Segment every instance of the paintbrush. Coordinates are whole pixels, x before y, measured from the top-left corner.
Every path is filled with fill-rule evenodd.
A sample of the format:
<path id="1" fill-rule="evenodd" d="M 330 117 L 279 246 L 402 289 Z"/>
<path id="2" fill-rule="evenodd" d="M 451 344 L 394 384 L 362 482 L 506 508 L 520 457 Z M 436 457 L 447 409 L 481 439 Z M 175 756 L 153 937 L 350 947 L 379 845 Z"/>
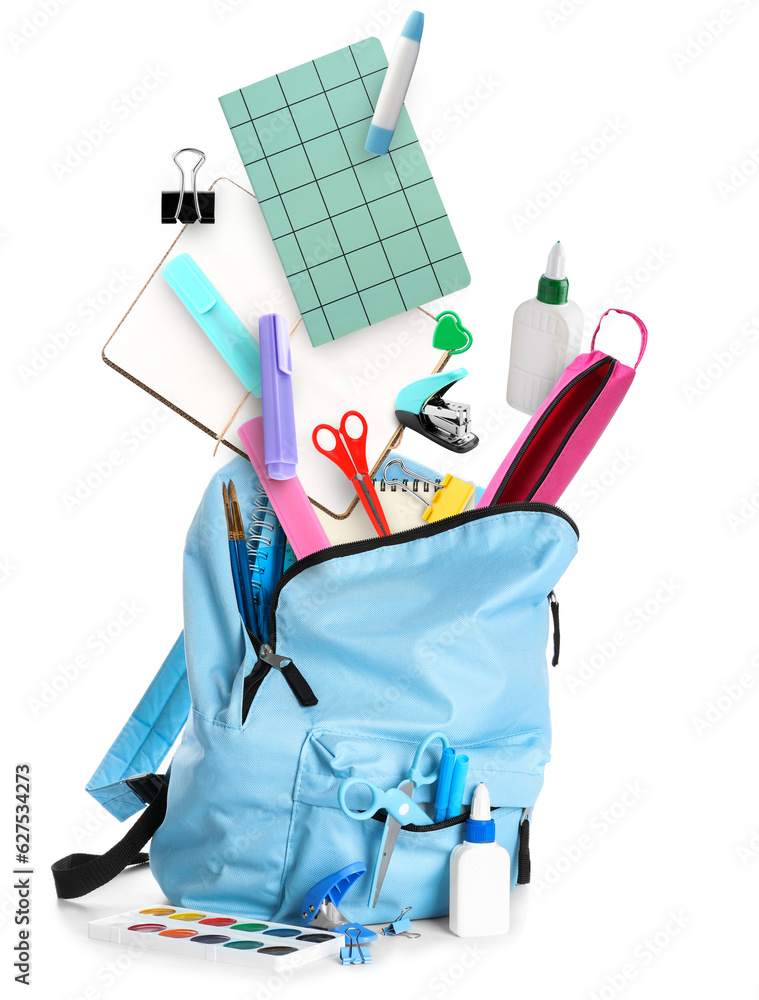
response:
<path id="1" fill-rule="evenodd" d="M 226 484 L 223 484 L 223 496 L 232 575 L 235 593 L 236 601 L 240 615 L 244 618 L 244 610 L 240 579 L 239 565 L 235 535 L 235 528 L 233 516 L 230 503 L 229 495 Z"/>
<path id="2" fill-rule="evenodd" d="M 248 559 L 247 549 L 244 526 L 234 483 L 230 479 L 229 486 L 229 499 L 232 522 L 232 531 L 230 535 L 230 546 L 234 542 L 237 556 L 242 600 L 242 615 L 249 633 L 254 632 L 255 620 L 255 614 L 250 565 Z"/>

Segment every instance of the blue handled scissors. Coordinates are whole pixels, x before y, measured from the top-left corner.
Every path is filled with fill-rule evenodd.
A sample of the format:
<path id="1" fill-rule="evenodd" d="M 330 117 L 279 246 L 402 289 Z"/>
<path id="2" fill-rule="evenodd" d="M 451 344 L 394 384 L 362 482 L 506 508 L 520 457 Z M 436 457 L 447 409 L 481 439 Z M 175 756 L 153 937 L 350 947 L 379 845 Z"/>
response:
<path id="1" fill-rule="evenodd" d="M 432 818 L 411 799 L 415 789 L 432 783 L 438 779 L 439 766 L 427 774 L 422 772 L 421 763 L 426 751 L 434 741 L 440 739 L 444 750 L 451 745 L 443 732 L 435 731 L 427 736 L 418 746 L 408 777 L 398 786 L 385 791 L 367 780 L 357 776 L 345 779 L 338 790 L 338 802 L 343 813 L 350 818 L 361 821 L 371 818 L 379 809 L 386 809 L 387 815 L 375 865 L 370 896 L 370 905 L 375 908 L 397 839 L 402 826 L 411 823 L 418 825 L 432 825 Z M 372 795 L 369 805 L 364 811 L 351 810 L 346 803 L 346 795 L 349 789 L 357 785 L 368 787 Z"/>

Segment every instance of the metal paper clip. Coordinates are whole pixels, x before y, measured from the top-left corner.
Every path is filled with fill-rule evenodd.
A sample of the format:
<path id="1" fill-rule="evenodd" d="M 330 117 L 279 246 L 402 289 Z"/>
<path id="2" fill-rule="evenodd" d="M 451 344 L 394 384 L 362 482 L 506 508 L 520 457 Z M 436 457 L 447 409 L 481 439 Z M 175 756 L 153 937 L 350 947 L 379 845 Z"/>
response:
<path id="1" fill-rule="evenodd" d="M 176 151 L 173 155 L 173 159 L 180 173 L 181 187 L 179 191 L 163 191 L 161 203 L 162 223 L 166 224 L 199 222 L 204 223 L 215 223 L 215 191 L 197 192 L 197 172 L 206 159 L 204 152 L 189 146 Z M 177 158 L 183 153 L 195 153 L 198 159 L 191 171 L 190 176 L 192 187 L 191 193 L 186 190 L 186 171 Z"/>
<path id="2" fill-rule="evenodd" d="M 429 523 L 460 513 L 466 506 L 474 492 L 474 486 L 448 474 L 443 479 L 434 482 L 407 469 L 401 460 L 393 459 L 384 466 L 383 479 L 387 485 L 396 485 L 420 501 L 426 508 L 422 518 Z M 426 483 L 433 487 L 434 493 L 431 502 L 426 501 L 420 494 L 401 481 L 387 478 L 387 470 L 394 464 L 399 465 L 404 473 L 415 481 Z"/>

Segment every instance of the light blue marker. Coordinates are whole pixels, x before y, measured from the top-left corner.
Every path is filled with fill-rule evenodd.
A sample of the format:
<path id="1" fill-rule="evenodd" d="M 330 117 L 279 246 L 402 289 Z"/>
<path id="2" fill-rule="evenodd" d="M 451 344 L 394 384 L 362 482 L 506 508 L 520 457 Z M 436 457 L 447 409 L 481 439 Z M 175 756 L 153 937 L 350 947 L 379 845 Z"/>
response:
<path id="1" fill-rule="evenodd" d="M 405 24 L 391 57 L 377 102 L 365 145 L 366 150 L 377 155 L 387 154 L 396 127 L 418 56 L 424 24 L 424 15 L 418 11 L 412 11 Z"/>
<path id="2" fill-rule="evenodd" d="M 443 751 L 439 773 L 433 817 L 433 822 L 438 823 L 444 820 L 446 816 L 456 756 L 456 751 L 450 747 Z"/>
<path id="3" fill-rule="evenodd" d="M 162 275 L 246 389 L 256 397 L 261 398 L 261 373 L 259 345 L 248 329 L 221 296 L 205 274 L 189 254 L 183 253 L 172 259 L 162 270 Z"/>
<path id="4" fill-rule="evenodd" d="M 463 808 L 463 798 L 466 781 L 469 762 L 469 757 L 465 754 L 459 754 L 456 758 L 452 779 L 447 811 L 446 818 L 449 819 L 460 815 Z"/>

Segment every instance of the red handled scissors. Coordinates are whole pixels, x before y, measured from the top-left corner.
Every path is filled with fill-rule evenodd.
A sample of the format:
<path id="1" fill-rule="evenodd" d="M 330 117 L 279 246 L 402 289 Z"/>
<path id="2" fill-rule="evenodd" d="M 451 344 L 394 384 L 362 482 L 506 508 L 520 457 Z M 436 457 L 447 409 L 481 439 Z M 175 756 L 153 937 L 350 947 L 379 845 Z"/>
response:
<path id="1" fill-rule="evenodd" d="M 327 424 L 319 424 L 313 431 L 312 440 L 316 449 L 335 463 L 352 483 L 360 500 L 374 528 L 380 536 L 387 536 L 391 534 L 374 485 L 369 475 L 366 454 L 366 444 L 368 425 L 363 415 L 357 411 L 349 411 L 344 414 L 339 429 Z M 328 431 L 334 438 L 334 445 L 328 451 L 318 443 L 318 436 L 321 431 Z M 348 419 L 356 417 L 362 427 L 362 433 L 356 437 L 349 434 L 347 428 Z"/>

